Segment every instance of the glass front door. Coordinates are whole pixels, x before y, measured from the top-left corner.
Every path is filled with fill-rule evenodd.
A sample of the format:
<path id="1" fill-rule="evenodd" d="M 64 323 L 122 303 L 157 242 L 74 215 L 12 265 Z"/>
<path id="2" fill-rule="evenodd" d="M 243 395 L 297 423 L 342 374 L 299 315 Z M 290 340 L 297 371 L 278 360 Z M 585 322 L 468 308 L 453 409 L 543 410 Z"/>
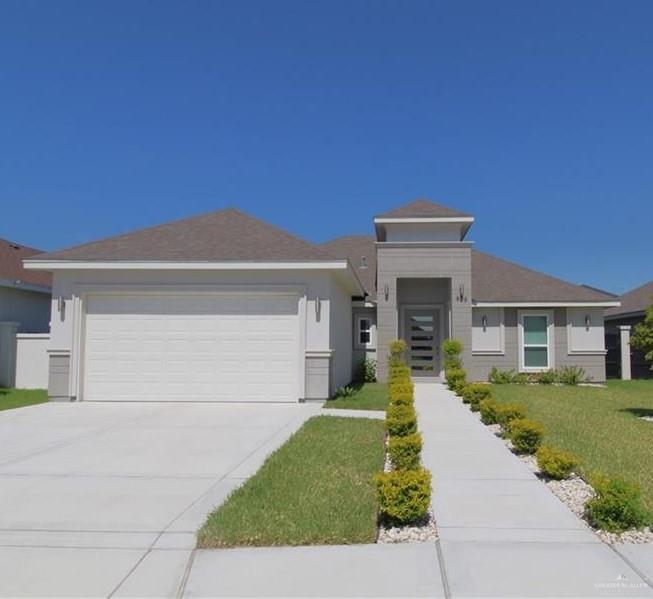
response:
<path id="1" fill-rule="evenodd" d="M 421 309 L 405 309 L 404 316 L 404 339 L 407 345 L 407 361 L 414 377 L 425 376 L 433 377 L 440 375 L 439 354 L 439 323 L 437 310 L 433 309 L 419 308 Z"/>

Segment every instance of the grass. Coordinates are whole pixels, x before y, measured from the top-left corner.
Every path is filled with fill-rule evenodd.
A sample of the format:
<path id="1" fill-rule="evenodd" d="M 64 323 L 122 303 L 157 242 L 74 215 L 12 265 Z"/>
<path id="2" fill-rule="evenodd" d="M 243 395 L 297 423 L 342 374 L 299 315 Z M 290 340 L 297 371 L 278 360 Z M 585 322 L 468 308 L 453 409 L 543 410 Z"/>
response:
<path id="1" fill-rule="evenodd" d="M 0 388 L 0 411 L 33 405 L 45 402 L 47 401 L 47 391 L 42 389 L 24 389 Z"/>
<path id="2" fill-rule="evenodd" d="M 371 410 L 377 410 L 386 411 L 389 402 L 387 385 L 383 383 L 366 383 L 355 385 L 354 395 L 345 397 L 329 400 L 324 404 L 324 408 L 350 409 Z"/>
<path id="3" fill-rule="evenodd" d="M 637 483 L 642 487 L 644 504 L 653 517 L 653 422 L 643 421 L 640 416 L 653 416 L 653 381 L 638 380 L 634 381 L 609 381 L 606 388 L 508 385 L 493 385 L 496 398 L 501 402 L 518 402 L 525 406 L 530 417 L 541 422 L 546 428 L 544 443 L 575 453 L 581 461 L 582 475 L 587 476 L 596 471 Z"/>
<path id="4" fill-rule="evenodd" d="M 210 515 L 198 534 L 198 546 L 204 548 L 218 547 L 372 543 L 376 539 L 377 507 L 372 476 L 383 469 L 384 451 L 384 426 L 381 420 L 318 416 L 308 420 L 290 440 L 270 456 L 258 472 L 230 496 L 225 503 Z"/>

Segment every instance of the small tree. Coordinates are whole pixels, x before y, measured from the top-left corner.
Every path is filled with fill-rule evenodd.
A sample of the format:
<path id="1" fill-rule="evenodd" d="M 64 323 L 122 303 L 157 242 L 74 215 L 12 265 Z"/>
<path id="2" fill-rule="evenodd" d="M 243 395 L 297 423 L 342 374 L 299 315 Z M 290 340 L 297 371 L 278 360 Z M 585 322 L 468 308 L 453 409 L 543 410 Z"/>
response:
<path id="1" fill-rule="evenodd" d="M 636 325 L 631 340 L 631 344 L 634 348 L 644 352 L 645 360 L 651 364 L 651 368 L 653 371 L 653 304 L 647 310 L 644 321 Z"/>
<path id="2" fill-rule="evenodd" d="M 404 363 L 404 355 L 407 348 L 405 341 L 398 339 L 390 342 L 388 346 L 389 353 L 388 358 L 389 366 L 393 366 L 400 365 Z"/>
<path id="3" fill-rule="evenodd" d="M 445 370 L 462 368 L 462 361 L 460 357 L 463 350 L 463 345 L 458 339 L 448 339 L 443 342 L 444 364 Z"/>

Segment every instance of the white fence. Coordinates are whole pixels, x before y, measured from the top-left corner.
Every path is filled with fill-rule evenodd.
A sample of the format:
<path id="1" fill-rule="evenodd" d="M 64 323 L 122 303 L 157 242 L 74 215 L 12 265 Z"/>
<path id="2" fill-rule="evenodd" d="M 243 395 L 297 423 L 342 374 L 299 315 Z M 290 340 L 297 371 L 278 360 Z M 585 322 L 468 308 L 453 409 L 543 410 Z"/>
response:
<path id="1" fill-rule="evenodd" d="M 50 338 L 50 334 L 17 334 L 17 323 L 0 323 L 0 387 L 12 387 L 28 389 L 47 388 L 48 384 L 48 359 L 47 350 Z"/>

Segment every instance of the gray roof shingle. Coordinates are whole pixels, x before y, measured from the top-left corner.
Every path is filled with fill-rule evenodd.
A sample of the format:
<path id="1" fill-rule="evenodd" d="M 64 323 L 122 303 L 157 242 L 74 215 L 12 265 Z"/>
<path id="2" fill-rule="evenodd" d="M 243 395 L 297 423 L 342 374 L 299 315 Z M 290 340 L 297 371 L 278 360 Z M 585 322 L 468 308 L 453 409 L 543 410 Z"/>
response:
<path id="1" fill-rule="evenodd" d="M 613 317 L 628 314 L 635 314 L 645 312 L 649 306 L 653 305 L 653 281 L 651 281 L 624 294 L 619 298 L 621 302 L 621 306 L 607 309 L 605 313 L 606 317 Z"/>
<path id="2" fill-rule="evenodd" d="M 4 239 L 0 239 L 0 279 L 7 279 L 13 282 L 18 281 L 29 284 L 47 287 L 51 287 L 52 282 L 52 278 L 50 273 L 28 270 L 24 269 L 23 264 L 23 260 L 38 254 L 42 251 L 37 249 L 21 245 Z"/>
<path id="3" fill-rule="evenodd" d="M 46 254 L 32 257 L 39 260 L 123 261 L 179 261 L 183 262 L 246 261 L 327 261 L 335 259 L 321 248 L 249 215 L 232 208 L 218 211 L 168 223 Z"/>
<path id="4" fill-rule="evenodd" d="M 376 218 L 451 218 L 460 217 L 467 218 L 473 215 L 427 200 L 419 198 L 411 202 L 376 216 Z"/>
<path id="5" fill-rule="evenodd" d="M 376 252 L 375 237 L 368 235 L 355 235 L 351 236 L 345 236 L 336 238 L 320 245 L 324 250 L 338 258 L 348 259 L 360 279 L 367 294 L 372 298 L 376 298 Z M 362 258 L 365 257 L 367 264 L 367 268 L 362 268 Z"/>

